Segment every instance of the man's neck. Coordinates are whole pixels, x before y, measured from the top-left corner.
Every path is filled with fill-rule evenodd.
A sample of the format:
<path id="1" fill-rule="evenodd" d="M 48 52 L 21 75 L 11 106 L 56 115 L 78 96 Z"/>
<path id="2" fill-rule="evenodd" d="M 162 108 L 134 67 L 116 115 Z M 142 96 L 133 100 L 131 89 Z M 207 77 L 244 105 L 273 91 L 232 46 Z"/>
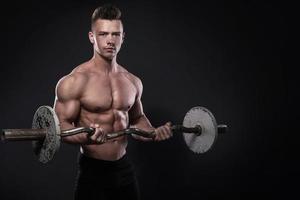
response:
<path id="1" fill-rule="evenodd" d="M 103 72 L 108 74 L 109 73 L 115 72 L 117 71 L 117 67 L 118 65 L 116 61 L 116 57 L 115 57 L 111 60 L 107 59 L 96 53 L 94 53 L 93 60 L 95 64 L 95 67 L 99 70 Z"/>

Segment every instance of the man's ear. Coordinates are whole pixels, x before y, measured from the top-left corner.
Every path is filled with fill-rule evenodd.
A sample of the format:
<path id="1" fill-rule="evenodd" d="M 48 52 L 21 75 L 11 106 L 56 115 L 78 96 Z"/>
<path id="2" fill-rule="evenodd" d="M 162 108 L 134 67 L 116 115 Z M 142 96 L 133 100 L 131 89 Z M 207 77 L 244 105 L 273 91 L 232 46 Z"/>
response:
<path id="1" fill-rule="evenodd" d="M 92 44 L 94 44 L 95 40 L 94 42 L 94 36 L 93 32 L 90 31 L 88 34 L 89 39 Z"/>
<path id="2" fill-rule="evenodd" d="M 123 32 L 122 37 L 122 44 L 124 42 L 125 36 L 125 32 Z"/>

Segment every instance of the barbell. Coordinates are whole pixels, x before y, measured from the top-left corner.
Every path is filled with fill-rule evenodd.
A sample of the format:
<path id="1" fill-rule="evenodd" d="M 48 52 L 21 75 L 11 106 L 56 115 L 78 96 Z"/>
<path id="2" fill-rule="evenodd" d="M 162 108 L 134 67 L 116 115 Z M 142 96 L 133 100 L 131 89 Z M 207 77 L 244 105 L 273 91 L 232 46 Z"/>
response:
<path id="1" fill-rule="evenodd" d="M 91 135 L 94 133 L 95 129 L 91 127 L 81 127 L 60 131 L 60 124 L 57 116 L 54 110 L 49 106 L 40 106 L 37 110 L 34 115 L 31 129 L 3 129 L 0 135 L 2 141 L 32 141 L 34 152 L 41 163 L 46 163 L 53 159 L 55 153 L 59 150 L 61 138 L 81 133 L 86 133 Z M 198 106 L 190 109 L 186 114 L 183 121 L 183 125 L 174 125 L 170 127 L 173 132 L 182 132 L 185 142 L 191 151 L 198 153 L 204 153 L 211 149 L 215 142 L 219 133 L 225 133 L 227 129 L 227 125 L 218 125 L 212 113 L 206 108 Z M 147 132 L 137 128 L 128 128 L 123 130 L 106 134 L 106 140 L 110 140 L 121 136 L 134 134 L 148 138 L 155 138 L 155 132 Z"/>

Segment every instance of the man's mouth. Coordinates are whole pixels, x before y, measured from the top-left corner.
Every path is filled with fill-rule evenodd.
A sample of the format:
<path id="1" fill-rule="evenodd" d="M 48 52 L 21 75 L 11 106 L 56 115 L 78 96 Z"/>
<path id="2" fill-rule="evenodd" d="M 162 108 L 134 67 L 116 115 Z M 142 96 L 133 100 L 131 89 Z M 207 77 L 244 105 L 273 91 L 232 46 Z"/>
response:
<path id="1" fill-rule="evenodd" d="M 110 51 L 115 51 L 115 48 L 105 48 L 105 50 Z"/>

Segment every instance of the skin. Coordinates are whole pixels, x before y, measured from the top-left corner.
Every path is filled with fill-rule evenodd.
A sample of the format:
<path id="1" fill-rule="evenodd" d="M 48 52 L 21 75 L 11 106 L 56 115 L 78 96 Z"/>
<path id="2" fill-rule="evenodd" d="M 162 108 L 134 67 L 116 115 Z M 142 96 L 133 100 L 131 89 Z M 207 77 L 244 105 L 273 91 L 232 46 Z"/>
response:
<path id="1" fill-rule="evenodd" d="M 121 20 L 109 20 L 99 19 L 93 24 L 91 32 L 89 32 L 89 40 L 93 44 L 94 54 L 92 58 L 86 62 L 78 66 L 69 74 L 60 79 L 56 87 L 56 96 L 54 104 L 54 108 L 58 116 L 62 130 L 70 129 L 76 127 L 94 127 L 96 130 L 94 134 L 90 136 L 84 133 L 62 138 L 64 142 L 74 144 L 80 144 L 82 153 L 93 158 L 105 160 L 119 160 L 126 152 L 127 140 L 127 136 L 120 137 L 113 140 L 105 141 L 105 134 L 125 129 L 129 127 L 135 127 L 147 131 L 155 131 L 156 134 L 155 141 L 160 141 L 170 138 L 172 134 L 170 127 L 172 123 L 168 122 L 160 127 L 154 128 L 144 114 L 141 99 L 143 88 L 142 81 L 117 63 L 117 55 L 121 47 L 124 40 L 123 26 Z M 144 141 L 152 140 L 152 139 L 140 137 L 142 136 L 133 135 L 136 139 Z"/>

